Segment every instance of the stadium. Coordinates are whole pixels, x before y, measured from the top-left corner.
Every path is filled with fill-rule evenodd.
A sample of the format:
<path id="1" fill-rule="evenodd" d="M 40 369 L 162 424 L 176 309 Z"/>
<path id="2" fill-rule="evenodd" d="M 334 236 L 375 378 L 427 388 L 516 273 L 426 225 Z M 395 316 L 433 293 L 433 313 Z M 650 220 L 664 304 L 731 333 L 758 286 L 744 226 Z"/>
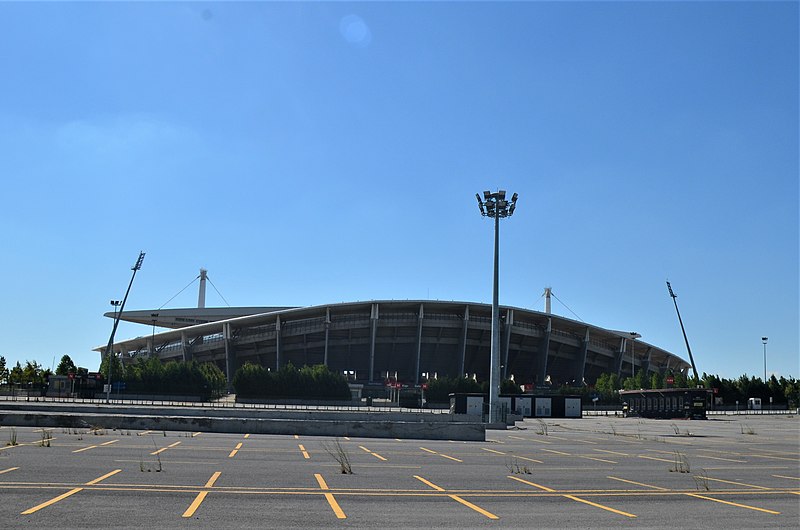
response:
<path id="1" fill-rule="evenodd" d="M 417 385 L 430 378 L 462 375 L 482 381 L 489 379 L 492 306 L 483 303 L 424 300 L 409 301 L 379 300 L 296 307 L 205 308 L 202 299 L 197 308 L 124 311 L 105 315 L 153 327 L 150 334 L 113 343 L 112 350 L 127 364 L 141 357 L 156 356 L 163 361 L 191 359 L 216 363 L 231 381 L 237 368 L 248 361 L 274 370 L 290 362 L 295 366 L 323 364 L 357 382 L 367 385 L 382 385 L 388 380 Z M 544 312 L 515 307 L 500 306 L 500 376 L 534 388 L 591 383 L 603 372 L 625 376 L 643 371 L 647 373 L 686 372 L 690 365 L 678 356 L 640 340 L 639 333 L 611 330 L 551 314 L 548 301 Z M 106 346 L 94 348 L 103 356 Z M 156 332 L 157 327 L 169 330 Z"/>

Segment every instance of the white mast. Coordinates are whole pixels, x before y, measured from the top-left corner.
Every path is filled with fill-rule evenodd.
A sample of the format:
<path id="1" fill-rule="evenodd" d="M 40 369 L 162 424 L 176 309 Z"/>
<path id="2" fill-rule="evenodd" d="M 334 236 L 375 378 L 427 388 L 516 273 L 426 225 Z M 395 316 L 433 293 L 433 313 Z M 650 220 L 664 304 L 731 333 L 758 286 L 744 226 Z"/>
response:
<path id="1" fill-rule="evenodd" d="M 545 299 L 545 313 L 547 314 L 551 314 L 551 294 L 552 290 L 551 287 L 545 287 L 544 295 Z"/>
<path id="2" fill-rule="evenodd" d="M 202 268 L 200 270 L 200 280 L 198 302 L 198 308 L 205 308 L 205 296 L 206 290 L 207 270 Z"/>

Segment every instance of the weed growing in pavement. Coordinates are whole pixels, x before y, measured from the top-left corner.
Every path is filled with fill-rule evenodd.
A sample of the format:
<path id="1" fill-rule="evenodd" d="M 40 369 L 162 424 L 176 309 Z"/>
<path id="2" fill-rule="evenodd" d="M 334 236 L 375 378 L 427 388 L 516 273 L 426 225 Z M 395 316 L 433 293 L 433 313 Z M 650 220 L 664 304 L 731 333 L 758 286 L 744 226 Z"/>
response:
<path id="1" fill-rule="evenodd" d="M 51 447 L 52 434 L 50 430 L 41 429 L 41 439 L 39 445 L 41 447 Z"/>
<path id="2" fill-rule="evenodd" d="M 9 437 L 9 441 L 5 444 L 8 446 L 14 446 L 18 445 L 17 440 L 17 433 L 16 429 L 12 427 L 10 430 Z"/>
<path id="3" fill-rule="evenodd" d="M 532 470 L 526 465 L 520 465 L 515 456 L 510 460 L 506 461 L 505 465 L 508 470 L 511 474 L 532 474 Z"/>
<path id="4" fill-rule="evenodd" d="M 686 457 L 683 453 L 679 451 L 675 451 L 674 456 L 674 461 L 673 466 L 668 470 L 671 472 L 686 473 L 690 473 L 690 465 Z"/>
<path id="5" fill-rule="evenodd" d="M 549 435 L 548 434 L 548 428 L 547 424 L 544 420 L 538 419 L 537 420 L 539 428 L 537 434 L 545 436 Z"/>
<path id="6" fill-rule="evenodd" d="M 353 473 L 348 454 L 342 445 L 339 439 L 337 438 L 333 446 L 326 442 L 321 443 L 323 448 L 339 465 L 341 473 L 344 474 L 351 474 Z"/>
<path id="7" fill-rule="evenodd" d="M 705 469 L 701 469 L 700 473 L 694 474 L 693 476 L 696 486 L 698 490 L 703 489 L 706 491 L 710 490 L 708 482 L 709 482 L 707 472 Z"/>
<path id="8" fill-rule="evenodd" d="M 751 427 L 745 424 L 740 425 L 741 429 L 741 433 L 744 434 L 750 435 L 754 435 L 756 434 L 755 430 Z"/>

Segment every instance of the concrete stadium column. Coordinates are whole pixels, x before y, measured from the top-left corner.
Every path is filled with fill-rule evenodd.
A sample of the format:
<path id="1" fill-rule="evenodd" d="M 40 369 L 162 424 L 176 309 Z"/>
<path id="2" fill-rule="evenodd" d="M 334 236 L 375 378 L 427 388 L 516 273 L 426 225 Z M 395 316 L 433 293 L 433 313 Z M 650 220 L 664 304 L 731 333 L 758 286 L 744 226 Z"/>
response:
<path id="1" fill-rule="evenodd" d="M 147 338 L 147 345 L 148 357 L 150 357 L 154 355 L 154 342 L 152 337 L 148 337 L 150 338 Z"/>
<path id="2" fill-rule="evenodd" d="M 585 331 L 585 335 L 579 352 L 576 360 L 575 375 L 575 381 L 579 386 L 583 382 L 585 374 L 585 367 L 589 344 L 590 342 L 590 332 L 588 326 Z"/>
<path id="3" fill-rule="evenodd" d="M 514 321 L 514 313 L 513 309 L 507 309 L 506 314 L 504 333 L 503 350 L 503 367 L 501 372 L 503 379 L 508 379 L 508 365 L 511 333 Z"/>
<path id="4" fill-rule="evenodd" d="M 276 322 L 275 326 L 276 332 L 276 371 L 280 369 L 281 365 L 281 320 L 279 314 L 276 318 Z"/>
<path id="5" fill-rule="evenodd" d="M 464 317 L 463 321 L 461 338 L 460 349 L 459 372 L 459 377 L 464 377 L 466 350 L 468 329 L 469 319 L 469 306 L 465 306 L 464 313 Z"/>
<path id="6" fill-rule="evenodd" d="M 234 392 L 232 381 L 234 375 L 235 368 L 234 355 L 234 350 L 232 342 L 232 337 L 230 325 L 229 323 L 224 323 L 222 328 L 225 350 L 225 361 L 228 392 Z"/>
<path id="7" fill-rule="evenodd" d="M 673 360 L 669 357 L 667 357 L 667 361 L 665 366 L 660 370 L 660 374 L 662 377 L 666 375 L 669 372 L 670 368 L 671 360 Z"/>
<path id="8" fill-rule="evenodd" d="M 377 327 L 379 316 L 379 305 L 376 303 L 371 306 L 370 329 L 370 354 L 369 371 L 368 382 L 372 384 L 374 376 L 375 342 L 376 344 Z"/>
<path id="9" fill-rule="evenodd" d="M 552 319 L 548 317 L 546 330 L 542 338 L 539 359 L 539 364 L 536 383 L 542 385 L 545 381 L 547 376 L 548 360 L 550 342 L 550 338 L 552 330 Z"/>
<path id="10" fill-rule="evenodd" d="M 618 352 L 615 359 L 615 365 L 617 376 L 621 377 L 622 366 L 624 358 L 626 347 L 626 339 L 621 337 Z"/>
<path id="11" fill-rule="evenodd" d="M 189 343 L 188 338 L 185 332 L 181 332 L 181 341 L 182 355 L 184 362 L 191 360 L 192 354 Z"/>
<path id="12" fill-rule="evenodd" d="M 325 331 L 324 353 L 324 357 L 323 364 L 328 367 L 328 354 L 329 332 L 331 322 L 330 317 L 330 308 L 326 308 L 326 316 L 324 325 Z"/>
<path id="13" fill-rule="evenodd" d="M 648 376 L 650 368 L 651 359 L 652 347 L 648 347 L 645 354 L 642 358 L 641 368 L 640 369 L 644 372 L 645 376 Z"/>
<path id="14" fill-rule="evenodd" d="M 420 371 L 421 353 L 422 337 L 422 333 L 424 314 L 424 304 L 420 304 L 418 316 L 417 343 L 416 341 L 416 356 L 415 369 L 414 380 L 415 384 L 419 384 L 420 380 Z"/>

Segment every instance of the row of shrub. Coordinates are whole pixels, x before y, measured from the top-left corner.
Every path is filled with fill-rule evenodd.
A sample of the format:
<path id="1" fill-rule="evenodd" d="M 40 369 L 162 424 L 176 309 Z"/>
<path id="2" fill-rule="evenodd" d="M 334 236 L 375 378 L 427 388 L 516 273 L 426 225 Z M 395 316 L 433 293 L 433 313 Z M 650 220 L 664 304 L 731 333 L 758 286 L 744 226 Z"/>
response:
<path id="1" fill-rule="evenodd" d="M 325 365 L 305 366 L 298 369 L 290 363 L 273 372 L 260 365 L 246 363 L 237 370 L 233 379 L 233 384 L 237 397 L 248 398 L 296 398 L 350 400 L 351 395 L 346 378 L 341 374 L 331 372 Z"/>
<path id="2" fill-rule="evenodd" d="M 125 382 L 125 392 L 137 394 L 178 395 L 186 396 L 191 395 L 199 396 L 203 399 L 214 399 L 226 394 L 227 380 L 223 372 L 213 363 L 201 363 L 194 360 L 186 361 L 171 361 L 164 363 L 154 356 L 147 358 L 140 358 L 134 363 L 124 366 L 118 361 L 113 364 L 111 377 L 112 382 Z M 107 379 L 107 362 L 101 365 L 101 371 Z"/>

